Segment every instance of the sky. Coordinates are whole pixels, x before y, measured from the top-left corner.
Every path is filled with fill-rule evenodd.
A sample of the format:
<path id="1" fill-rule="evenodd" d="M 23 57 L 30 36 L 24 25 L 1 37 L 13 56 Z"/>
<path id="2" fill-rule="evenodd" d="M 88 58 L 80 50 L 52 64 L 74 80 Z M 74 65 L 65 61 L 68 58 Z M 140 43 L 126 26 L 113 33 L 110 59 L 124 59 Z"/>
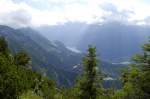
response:
<path id="1" fill-rule="evenodd" d="M 2 25 L 6 25 L 14 27 L 28 27 L 26 26 L 36 27 L 46 25 L 54 25 L 63 24 L 67 22 L 84 22 L 88 24 L 97 23 L 101 23 L 113 21 L 117 21 L 121 22 L 126 23 L 141 25 L 149 25 L 150 23 L 150 0 L 0 0 L 0 24 Z"/>

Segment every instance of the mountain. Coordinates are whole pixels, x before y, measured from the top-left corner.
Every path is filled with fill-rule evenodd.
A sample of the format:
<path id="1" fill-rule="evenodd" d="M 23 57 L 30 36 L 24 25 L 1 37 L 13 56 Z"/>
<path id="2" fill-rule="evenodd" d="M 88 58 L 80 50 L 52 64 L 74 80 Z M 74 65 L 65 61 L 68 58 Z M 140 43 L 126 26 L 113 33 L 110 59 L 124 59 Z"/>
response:
<path id="1" fill-rule="evenodd" d="M 40 34 L 36 31 L 30 28 L 26 28 L 14 29 L 10 27 L 1 25 L 0 28 L 0 35 L 5 37 L 7 39 L 9 46 L 9 47 L 14 54 L 21 50 L 25 50 L 30 56 L 32 60 L 33 70 L 39 71 L 40 72 L 52 79 L 54 79 L 57 81 L 58 85 L 69 86 L 71 86 L 74 82 L 77 75 L 81 73 L 82 69 L 81 63 L 84 53 L 81 53 L 72 48 L 69 48 L 59 41 L 51 41 L 47 39 Z M 115 78 L 119 76 L 119 72 L 118 71 L 123 65 L 113 64 L 103 61 L 101 61 L 101 68 L 104 74 L 108 75 L 107 76 Z"/>
<path id="2" fill-rule="evenodd" d="M 102 24 L 98 23 L 89 24 L 83 23 L 74 22 L 70 22 L 53 26 L 45 26 L 37 28 L 35 29 L 37 30 L 45 37 L 52 40 L 59 40 L 65 44 L 65 45 L 74 47 L 83 52 L 85 52 L 89 44 L 94 45 L 97 47 L 98 53 L 102 59 L 106 61 L 118 63 L 123 62 L 128 62 L 130 59 L 130 57 L 137 53 L 141 52 L 141 46 L 148 40 L 148 36 L 150 36 L 150 28 L 149 26 L 139 25 L 130 24 L 113 21 L 111 22 L 106 22 Z"/>
<path id="3" fill-rule="evenodd" d="M 15 53 L 21 50 L 25 50 L 29 54 L 32 59 L 33 69 L 41 72 L 41 71 L 47 74 L 47 76 L 52 77 L 50 78 L 56 79 L 59 85 L 71 85 L 74 78 L 76 74 L 75 72 L 71 71 L 73 66 L 79 63 L 81 59 L 81 55 L 77 53 L 73 52 L 65 47 L 62 43 L 58 41 L 54 42 L 51 42 L 40 35 L 35 31 L 29 28 L 19 29 L 15 29 L 5 26 L 0 26 L 0 35 L 5 37 L 7 40 L 10 48 L 13 53 Z"/>
<path id="4" fill-rule="evenodd" d="M 85 31 L 86 33 L 80 40 L 77 48 L 83 51 L 87 48 L 87 46 L 91 44 L 96 46 L 98 51 L 98 53 L 100 53 L 101 58 L 108 61 L 115 62 L 127 61 L 130 60 L 130 57 L 137 53 L 140 53 L 141 51 L 141 46 L 148 40 L 148 36 L 150 36 L 150 27 L 148 26 L 129 25 L 123 23 L 115 22 L 108 22 L 110 23 L 98 24 L 94 24 L 90 25 L 86 31 Z"/>
<path id="5" fill-rule="evenodd" d="M 76 47 L 77 43 L 78 45 L 78 40 L 81 39 L 82 35 L 86 34 L 85 33 L 84 31 L 88 28 L 88 24 L 84 23 L 76 22 L 68 22 L 66 23 L 57 25 L 49 26 L 43 26 L 36 28 L 35 28 L 38 32 L 39 30 L 39 33 L 45 37 L 50 40 L 58 40 L 62 42 L 67 46 L 71 46 Z"/>

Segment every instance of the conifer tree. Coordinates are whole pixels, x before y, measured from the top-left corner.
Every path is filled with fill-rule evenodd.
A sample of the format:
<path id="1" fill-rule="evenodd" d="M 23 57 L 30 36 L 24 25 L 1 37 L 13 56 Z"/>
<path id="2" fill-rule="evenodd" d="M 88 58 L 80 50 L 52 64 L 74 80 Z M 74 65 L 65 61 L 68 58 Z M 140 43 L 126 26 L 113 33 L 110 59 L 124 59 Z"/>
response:
<path id="1" fill-rule="evenodd" d="M 4 37 L 0 37 L 0 53 L 6 53 L 8 50 L 8 46 L 7 42 Z"/>
<path id="2" fill-rule="evenodd" d="M 98 94 L 98 90 L 99 90 L 101 86 L 100 81 L 100 77 L 98 73 L 98 67 L 96 55 L 96 48 L 94 47 L 89 47 L 88 52 L 88 53 L 84 59 L 83 62 L 83 74 L 81 78 L 82 78 L 79 85 L 80 86 L 79 91 L 80 89 L 79 98 L 82 99 L 96 99 L 96 98 Z"/>
<path id="3" fill-rule="evenodd" d="M 144 53 L 143 54 L 139 54 L 134 57 L 134 61 L 136 62 L 136 65 L 139 69 L 141 74 L 139 78 L 134 80 L 139 80 L 139 83 L 138 84 L 144 94 L 144 98 L 147 99 L 150 97 L 150 40 L 149 43 L 145 44 L 144 43 L 143 50 Z"/>
<path id="4" fill-rule="evenodd" d="M 124 95 L 125 99 L 130 99 L 128 98 L 135 99 L 149 99 L 150 95 L 150 42 L 146 44 L 144 44 L 143 49 L 143 54 L 138 54 L 133 57 L 133 64 L 130 65 L 128 69 L 122 76 L 122 80 L 124 84 L 124 86 L 123 90 L 124 90 L 126 94 L 125 97 Z"/>

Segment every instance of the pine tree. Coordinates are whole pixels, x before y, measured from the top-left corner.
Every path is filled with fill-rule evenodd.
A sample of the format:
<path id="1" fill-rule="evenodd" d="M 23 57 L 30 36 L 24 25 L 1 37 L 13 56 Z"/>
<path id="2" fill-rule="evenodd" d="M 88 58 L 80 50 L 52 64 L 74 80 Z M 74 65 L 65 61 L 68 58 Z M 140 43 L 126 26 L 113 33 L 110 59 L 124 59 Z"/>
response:
<path id="1" fill-rule="evenodd" d="M 96 98 L 98 94 L 98 92 L 101 86 L 101 83 L 98 81 L 100 81 L 100 77 L 98 73 L 98 67 L 96 55 L 96 48 L 94 47 L 89 47 L 88 52 L 88 53 L 84 59 L 83 62 L 83 77 L 81 77 L 82 79 L 80 83 L 80 86 L 79 91 L 80 89 L 79 98 L 82 99 L 96 99 Z"/>
<path id="2" fill-rule="evenodd" d="M 140 70 L 141 74 L 140 78 L 137 80 L 140 80 L 139 85 L 144 94 L 145 99 L 148 99 L 150 96 L 150 40 L 149 43 L 145 44 L 144 43 L 143 49 L 144 53 L 142 54 L 137 55 L 134 57 L 134 61 L 138 64 L 136 64 Z"/>
<path id="3" fill-rule="evenodd" d="M 128 69 L 122 76 L 122 80 L 124 84 L 124 88 L 123 89 L 126 94 L 125 96 L 127 99 L 131 98 L 132 99 L 149 99 L 150 95 L 150 42 L 146 44 L 144 44 L 143 49 L 143 54 L 138 54 L 133 57 L 133 64 L 130 65 Z"/>
<path id="4" fill-rule="evenodd" d="M 8 49 L 8 45 L 4 37 L 0 37 L 0 52 L 2 53 L 3 51 L 3 53 L 7 51 Z"/>
<path id="5" fill-rule="evenodd" d="M 5 55 L 8 59 L 10 56 L 8 46 L 8 44 L 6 40 L 3 36 L 0 36 L 0 56 L 1 54 Z M 9 60 L 11 61 L 11 57 Z"/>

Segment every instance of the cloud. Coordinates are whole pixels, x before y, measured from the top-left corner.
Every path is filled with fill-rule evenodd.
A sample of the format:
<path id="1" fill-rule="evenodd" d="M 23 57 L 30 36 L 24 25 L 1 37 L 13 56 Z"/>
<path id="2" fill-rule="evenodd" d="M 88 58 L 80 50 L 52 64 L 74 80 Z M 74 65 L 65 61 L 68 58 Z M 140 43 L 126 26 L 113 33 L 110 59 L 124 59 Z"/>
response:
<path id="1" fill-rule="evenodd" d="M 118 9 L 117 6 L 116 6 L 111 3 L 106 3 L 102 5 L 101 8 L 102 9 L 107 12 L 109 12 L 109 15 L 101 17 L 103 18 L 104 21 L 105 19 L 105 22 L 116 21 L 128 22 L 128 18 L 129 19 L 131 15 L 134 15 L 134 12 L 126 9 L 121 9 L 123 10 Z"/>
<path id="2" fill-rule="evenodd" d="M 29 13 L 24 10 L 19 9 L 19 10 L 14 11 L 6 13 L 0 16 L 0 22 L 1 24 L 15 27 L 23 27 L 30 26 L 31 17 Z"/>
<path id="3" fill-rule="evenodd" d="M 32 19 L 32 17 L 30 13 L 29 13 L 27 9 L 29 7 L 25 7 L 28 6 L 22 3 L 23 4 L 14 4 L 12 1 L 8 0 L 0 0 L 0 9 L 4 9 L 2 10 L 0 10 L 0 24 L 5 25 L 11 26 L 14 27 L 25 27 L 30 25 L 32 23 L 30 23 Z"/>
<path id="4" fill-rule="evenodd" d="M 18 27 L 33 26 L 50 25 L 54 25 L 67 22 L 68 21 L 76 22 L 76 21 L 89 23 L 100 22 L 107 22 L 115 20 L 115 21 L 126 22 L 130 22 L 135 24 L 139 23 L 143 23 L 148 24 L 149 21 L 145 21 L 150 15 L 150 7 L 148 2 L 144 2 L 143 0 L 130 0 L 130 3 L 125 0 L 0 0 L 0 9 L 4 9 L 0 11 L 0 24 L 11 25 L 9 26 Z"/>

